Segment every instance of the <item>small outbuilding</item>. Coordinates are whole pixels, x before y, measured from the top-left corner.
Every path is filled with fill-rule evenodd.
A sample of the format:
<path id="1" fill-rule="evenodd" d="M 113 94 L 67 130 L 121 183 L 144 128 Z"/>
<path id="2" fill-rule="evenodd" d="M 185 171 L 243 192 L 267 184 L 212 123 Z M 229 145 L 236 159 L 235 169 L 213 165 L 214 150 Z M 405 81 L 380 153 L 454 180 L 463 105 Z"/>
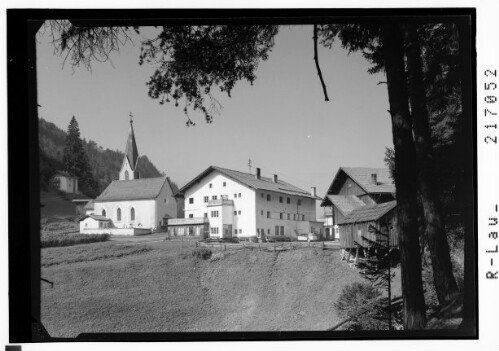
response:
<path id="1" fill-rule="evenodd" d="M 51 185 L 58 190 L 66 193 L 75 194 L 79 194 L 78 182 L 78 178 L 68 173 L 63 171 L 59 171 L 53 176 L 51 181 Z"/>
<path id="2" fill-rule="evenodd" d="M 105 233 L 107 229 L 112 228 L 112 223 L 111 219 L 105 217 L 100 215 L 96 215 L 90 214 L 91 215 L 86 215 L 81 218 L 79 222 L 80 222 L 80 233 L 87 234 L 101 234 Z"/>
<path id="3" fill-rule="evenodd" d="M 351 249 L 356 247 L 356 242 L 362 245 L 364 242 L 363 237 L 375 242 L 386 244 L 387 238 L 378 232 L 388 235 L 388 245 L 391 247 L 398 247 L 398 241 L 396 209 L 396 201 L 391 201 L 385 203 L 362 206 L 353 210 L 344 218 L 342 222 L 338 224 L 340 235 L 340 247 L 343 249 Z"/>

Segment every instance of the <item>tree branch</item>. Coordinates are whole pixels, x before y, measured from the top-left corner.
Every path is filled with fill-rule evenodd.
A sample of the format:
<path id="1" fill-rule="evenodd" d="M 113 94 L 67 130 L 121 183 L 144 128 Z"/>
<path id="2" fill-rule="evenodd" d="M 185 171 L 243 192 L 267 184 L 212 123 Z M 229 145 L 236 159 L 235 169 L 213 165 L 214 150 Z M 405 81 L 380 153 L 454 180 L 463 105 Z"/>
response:
<path id="1" fill-rule="evenodd" d="M 326 86 L 324 82 L 323 78 L 319 64 L 318 57 L 317 40 L 317 24 L 314 24 L 313 29 L 314 34 L 313 38 L 314 42 L 314 59 L 318 74 L 320 79 L 324 94 L 325 98 L 325 101 L 329 101 Z"/>

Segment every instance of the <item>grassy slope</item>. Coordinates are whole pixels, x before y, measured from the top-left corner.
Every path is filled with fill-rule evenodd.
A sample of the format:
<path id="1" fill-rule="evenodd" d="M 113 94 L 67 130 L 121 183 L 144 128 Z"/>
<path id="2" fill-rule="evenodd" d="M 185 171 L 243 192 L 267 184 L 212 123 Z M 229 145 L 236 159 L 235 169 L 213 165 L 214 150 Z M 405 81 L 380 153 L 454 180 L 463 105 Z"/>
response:
<path id="1" fill-rule="evenodd" d="M 41 218 L 52 217 L 76 217 L 76 207 L 74 203 L 67 197 L 56 191 L 52 191 L 48 192 L 41 189 L 40 196 L 40 202 L 45 206 L 41 208 Z"/>
<path id="2" fill-rule="evenodd" d="M 42 321 L 52 336 L 73 337 L 83 332 L 154 332 L 187 331 L 286 330 L 324 330 L 338 322 L 334 312 L 333 304 L 344 285 L 362 279 L 344 262 L 340 262 L 338 251 L 317 251 L 312 248 L 296 250 L 277 254 L 257 251 L 232 253 L 221 260 L 213 262 L 195 260 L 190 254 L 192 248 L 184 248 L 184 259 L 180 254 L 180 243 L 173 242 L 147 243 L 153 250 L 118 258 L 76 263 L 65 263 L 42 268 L 42 277 L 56 283 L 52 289 L 46 284 L 42 285 Z M 60 254 L 67 248 L 42 249 L 42 261 Z M 78 245 L 83 250 L 87 246 L 103 244 Z M 106 243 L 103 245 L 123 245 L 118 243 Z"/>

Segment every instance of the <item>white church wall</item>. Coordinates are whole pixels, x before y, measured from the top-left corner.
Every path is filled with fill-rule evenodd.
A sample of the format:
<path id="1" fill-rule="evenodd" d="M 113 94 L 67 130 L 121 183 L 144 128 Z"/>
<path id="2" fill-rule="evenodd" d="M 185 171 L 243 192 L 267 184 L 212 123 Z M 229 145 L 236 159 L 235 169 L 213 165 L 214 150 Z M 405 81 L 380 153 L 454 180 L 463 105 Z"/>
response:
<path id="1" fill-rule="evenodd" d="M 160 225 L 159 222 L 161 222 L 166 213 L 172 218 L 177 218 L 177 205 L 176 200 L 173 196 L 173 194 L 168 181 L 165 181 L 159 195 L 156 199 L 156 225 Z"/>
<path id="2" fill-rule="evenodd" d="M 106 217 L 112 219 L 115 228 L 123 228 L 132 227 L 154 229 L 157 227 L 158 222 L 156 218 L 155 204 L 155 200 L 134 200 L 132 201 L 104 202 L 100 203 L 95 201 L 94 208 L 94 214 L 98 215 L 102 215 L 102 210 L 104 209 L 106 213 Z M 131 221 L 131 208 L 134 208 L 135 212 L 135 220 Z M 117 213 L 119 207 L 121 210 L 121 220 L 118 220 Z"/>

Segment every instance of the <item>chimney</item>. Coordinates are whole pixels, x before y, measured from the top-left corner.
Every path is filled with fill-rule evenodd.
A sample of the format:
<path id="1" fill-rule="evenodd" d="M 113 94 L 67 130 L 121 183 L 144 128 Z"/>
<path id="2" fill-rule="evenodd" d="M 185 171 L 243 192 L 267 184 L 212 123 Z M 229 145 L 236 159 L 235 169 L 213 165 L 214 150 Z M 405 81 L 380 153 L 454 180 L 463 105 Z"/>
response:
<path id="1" fill-rule="evenodd" d="M 279 175 L 275 174 L 273 176 L 273 181 L 274 183 L 278 183 L 278 176 Z"/>
<path id="2" fill-rule="evenodd" d="M 312 196 L 316 197 L 316 187 L 311 187 L 311 192 L 310 192 Z"/>
<path id="3" fill-rule="evenodd" d="M 256 179 L 260 179 L 261 177 L 261 172 L 260 168 L 256 168 Z"/>
<path id="4" fill-rule="evenodd" d="M 371 182 L 373 185 L 377 185 L 377 175 L 376 173 L 372 173 L 371 176 Z"/>

